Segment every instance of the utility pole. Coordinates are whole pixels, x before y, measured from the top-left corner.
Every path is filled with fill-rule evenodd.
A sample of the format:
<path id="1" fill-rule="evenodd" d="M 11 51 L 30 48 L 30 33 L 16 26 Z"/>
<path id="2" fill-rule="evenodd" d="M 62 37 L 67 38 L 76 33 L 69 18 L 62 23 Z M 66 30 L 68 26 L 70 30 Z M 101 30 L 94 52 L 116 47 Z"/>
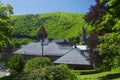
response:
<path id="1" fill-rule="evenodd" d="M 44 48 L 43 45 L 44 47 L 43 41 L 44 43 L 44 39 L 42 39 L 42 44 L 41 42 L 42 46 L 42 57 L 44 54 Z"/>

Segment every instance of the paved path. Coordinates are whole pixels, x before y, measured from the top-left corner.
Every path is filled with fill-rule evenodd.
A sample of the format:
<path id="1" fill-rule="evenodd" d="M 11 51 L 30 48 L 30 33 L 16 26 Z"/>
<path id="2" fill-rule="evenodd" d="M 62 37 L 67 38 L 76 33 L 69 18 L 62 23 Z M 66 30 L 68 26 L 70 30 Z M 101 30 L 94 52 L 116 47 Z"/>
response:
<path id="1" fill-rule="evenodd" d="M 1 72 L 0 70 L 0 77 L 4 76 L 9 72 Z"/>

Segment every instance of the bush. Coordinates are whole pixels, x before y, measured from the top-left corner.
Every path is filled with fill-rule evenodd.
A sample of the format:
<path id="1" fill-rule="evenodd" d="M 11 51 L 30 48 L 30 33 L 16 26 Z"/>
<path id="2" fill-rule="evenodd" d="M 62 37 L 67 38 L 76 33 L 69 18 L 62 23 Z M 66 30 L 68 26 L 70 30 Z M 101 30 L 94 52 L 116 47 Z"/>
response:
<path id="1" fill-rule="evenodd" d="M 41 71 L 39 70 L 33 70 L 35 71 L 25 73 L 25 72 L 14 74 L 12 74 L 8 76 L 1 77 L 0 80 L 39 80 L 41 73 Z"/>
<path id="2" fill-rule="evenodd" d="M 42 68 L 46 66 L 50 66 L 52 64 L 49 58 L 43 57 L 36 57 L 34 58 L 33 58 L 27 61 L 26 65 L 25 63 L 24 71 L 27 72 L 37 69 L 38 69 Z"/>
<path id="3" fill-rule="evenodd" d="M 56 66 L 49 66 L 39 69 L 35 69 L 29 72 L 25 72 L 17 74 L 12 74 L 9 76 L 2 77 L 0 80 L 42 80 L 40 79 L 45 80 L 77 80 L 77 78 L 72 70 L 71 70 L 65 65 L 58 65 Z"/>
<path id="4" fill-rule="evenodd" d="M 94 74 L 102 72 L 99 70 L 75 70 L 74 72 L 79 75 L 83 75 Z"/>
<path id="5" fill-rule="evenodd" d="M 101 80 L 110 80 L 114 79 L 118 80 L 115 78 L 120 78 L 120 73 L 112 73 L 114 74 L 109 74 L 102 77 L 101 76 Z"/>
<path id="6" fill-rule="evenodd" d="M 19 73 L 23 71 L 24 65 L 24 60 L 22 55 L 13 55 L 9 60 L 7 65 L 8 67 L 9 68 L 10 68 L 11 73 Z"/>
<path id="7" fill-rule="evenodd" d="M 53 66 L 49 67 L 46 67 L 44 72 L 42 74 L 42 80 L 76 80 L 77 77 L 75 76 L 74 72 L 70 70 L 67 66 L 62 64 L 62 65 Z"/>

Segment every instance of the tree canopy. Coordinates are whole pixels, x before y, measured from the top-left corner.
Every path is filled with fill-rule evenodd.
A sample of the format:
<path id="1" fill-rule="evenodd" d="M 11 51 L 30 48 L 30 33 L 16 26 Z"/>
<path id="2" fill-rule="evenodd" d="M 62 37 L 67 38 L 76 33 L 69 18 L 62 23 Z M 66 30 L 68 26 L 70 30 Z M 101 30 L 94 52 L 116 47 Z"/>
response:
<path id="1" fill-rule="evenodd" d="M 1 2 L 0 4 L 0 51 L 2 51 L 2 49 L 7 45 L 5 44 L 9 41 L 9 37 L 12 32 L 12 28 L 10 20 L 10 15 L 13 14 L 13 10 L 12 12 L 13 8 L 8 4 L 9 5 L 3 5 Z"/>
<path id="2" fill-rule="evenodd" d="M 27 44 L 31 42 L 35 41 L 38 32 L 40 27 L 43 25 L 46 30 L 47 34 L 47 38 L 50 40 L 55 39 L 68 39 L 73 40 L 70 42 L 74 43 L 79 42 L 79 41 L 75 39 L 79 39 L 79 36 L 80 38 L 82 32 L 81 31 L 83 23 L 86 30 L 87 34 L 90 34 L 92 29 L 92 27 L 87 25 L 84 20 L 83 18 L 85 14 L 75 13 L 56 12 L 50 12 L 52 13 L 37 14 L 33 14 L 19 15 L 13 16 L 12 15 L 11 20 L 13 24 L 14 30 L 12 34 L 13 40 L 12 38 L 12 43 L 13 47 L 18 47 L 22 44 Z"/>
<path id="3" fill-rule="evenodd" d="M 24 69 L 25 72 L 29 72 L 35 70 L 36 69 L 40 69 L 40 68 L 52 65 L 52 64 L 49 58 L 43 57 L 36 57 L 34 58 L 33 58 L 29 60 L 27 60 L 27 64 L 26 62 Z"/>
<path id="4" fill-rule="evenodd" d="M 120 14 L 119 16 L 120 9 L 119 11 L 120 6 L 117 4 L 120 4 L 120 1 L 118 0 L 96 0 L 97 4 L 96 5 L 91 7 L 90 12 L 89 11 L 85 17 L 86 21 L 87 22 L 93 25 L 91 26 L 94 26 L 94 31 L 97 31 L 99 34 L 99 42 L 98 49 L 100 61 L 100 66 L 105 70 L 109 70 L 113 68 L 119 67 L 120 63 L 119 57 L 120 55 L 120 42 L 119 44 L 120 40 Z M 91 17 L 91 16 L 94 17 L 95 15 L 98 17 L 92 18 Z M 103 10 L 103 11 L 101 14 L 99 11 L 100 11 Z M 98 11 L 99 13 L 97 13 Z"/>
<path id="5" fill-rule="evenodd" d="M 83 18 L 85 14 L 72 13 L 56 12 L 51 12 L 53 13 L 37 14 L 29 14 L 25 15 L 13 16 L 11 18 L 12 23 L 13 21 L 14 30 L 13 35 L 20 36 L 24 37 L 24 36 L 28 37 L 29 36 L 34 36 L 36 37 L 38 31 L 41 25 L 43 25 L 45 28 L 48 35 L 48 38 L 58 39 L 62 39 L 65 38 L 63 39 L 70 38 L 80 36 L 83 23 L 85 27 L 86 28 L 88 33 L 90 33 L 91 29 L 91 27 L 87 27 L 89 26 L 85 23 Z"/>

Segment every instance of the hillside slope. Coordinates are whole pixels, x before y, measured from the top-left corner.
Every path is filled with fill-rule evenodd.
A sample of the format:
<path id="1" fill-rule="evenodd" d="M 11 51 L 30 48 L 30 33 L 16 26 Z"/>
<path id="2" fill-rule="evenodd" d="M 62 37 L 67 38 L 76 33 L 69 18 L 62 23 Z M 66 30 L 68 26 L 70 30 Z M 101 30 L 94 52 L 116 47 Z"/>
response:
<path id="1" fill-rule="evenodd" d="M 37 14 L 28 14 L 24 15 L 14 16 L 11 17 L 11 21 L 13 22 L 14 30 L 13 35 L 20 36 L 36 36 L 37 32 L 41 25 L 43 25 L 45 27 L 48 34 L 48 38 L 60 39 L 62 38 L 67 39 L 65 38 L 70 38 L 78 36 L 80 36 L 81 32 L 81 28 L 83 24 L 86 28 L 88 33 L 90 32 L 91 28 L 92 27 L 88 27 L 87 24 L 86 25 L 83 18 L 84 16 L 84 14 L 72 13 L 56 12 L 51 12 L 53 13 Z"/>

